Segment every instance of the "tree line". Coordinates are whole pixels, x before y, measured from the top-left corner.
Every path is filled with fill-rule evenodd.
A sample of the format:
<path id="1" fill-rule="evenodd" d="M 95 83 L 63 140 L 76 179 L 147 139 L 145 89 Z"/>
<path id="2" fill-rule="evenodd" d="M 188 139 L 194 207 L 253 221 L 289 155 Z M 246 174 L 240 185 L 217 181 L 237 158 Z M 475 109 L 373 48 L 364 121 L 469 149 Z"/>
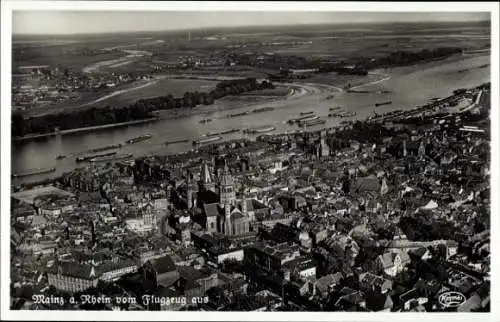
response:
<path id="1" fill-rule="evenodd" d="M 335 62 L 326 62 L 319 59 L 310 60 L 300 59 L 294 56 L 286 57 L 280 57 L 276 55 L 261 63 L 264 68 L 275 69 L 281 68 L 281 70 L 296 69 L 317 69 L 317 73 L 324 73 L 335 72 L 341 75 L 355 75 L 366 76 L 370 70 L 380 68 L 395 66 L 402 66 L 438 59 L 443 59 L 462 52 L 462 48 L 452 47 L 442 47 L 433 49 L 425 49 L 417 51 L 407 51 L 399 50 L 378 58 L 368 57 L 361 57 Z M 289 75 L 280 73 L 273 76 L 275 80 L 280 81 L 289 80 Z M 351 67 L 346 67 L 346 65 L 351 65 Z"/>
<path id="2" fill-rule="evenodd" d="M 265 80 L 259 83 L 255 78 L 244 78 L 246 79 L 226 80 L 219 82 L 213 90 L 207 93 L 203 92 L 187 92 L 181 97 L 175 97 L 171 94 L 145 99 L 141 99 L 130 105 L 118 107 L 107 105 L 103 107 L 94 107 L 83 110 L 71 111 L 26 118 L 19 112 L 14 112 L 12 116 L 12 137 L 18 137 L 35 133 L 49 133 L 53 132 L 57 129 L 64 130 L 118 123 L 145 119 L 153 117 L 152 112 L 156 110 L 166 110 L 186 108 L 193 108 L 199 105 L 209 105 L 213 104 L 215 100 L 230 95 L 238 95 L 251 91 L 274 88 L 274 84 Z"/>
<path id="3" fill-rule="evenodd" d="M 328 64 L 321 63 L 318 67 L 318 73 L 336 72 L 340 74 L 365 75 L 367 74 L 369 70 L 374 69 L 395 66 L 409 65 L 436 59 L 443 59 L 462 52 L 462 48 L 452 47 L 441 47 L 434 49 L 425 49 L 418 51 L 403 51 L 401 50 L 393 52 L 383 57 L 378 58 L 364 57 L 354 59 L 349 62 L 327 63 Z M 352 63 L 353 68 L 344 68 L 347 63 Z"/>

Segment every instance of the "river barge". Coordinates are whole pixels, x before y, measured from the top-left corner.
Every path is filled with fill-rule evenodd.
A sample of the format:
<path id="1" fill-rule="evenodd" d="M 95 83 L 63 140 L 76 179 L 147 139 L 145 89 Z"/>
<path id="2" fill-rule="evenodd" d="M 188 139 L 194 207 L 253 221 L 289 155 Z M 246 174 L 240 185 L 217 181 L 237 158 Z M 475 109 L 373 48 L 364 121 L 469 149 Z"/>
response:
<path id="1" fill-rule="evenodd" d="M 146 135 L 142 135 L 138 137 L 130 139 L 125 142 L 128 144 L 132 144 L 140 142 L 151 139 L 152 137 L 152 135 L 148 134 Z"/>
<path id="2" fill-rule="evenodd" d="M 213 121 L 213 119 L 209 118 L 205 119 L 203 119 L 198 122 L 201 124 L 205 124 Z"/>
<path id="3" fill-rule="evenodd" d="M 215 142 L 220 140 L 223 138 L 219 136 L 210 136 L 212 137 L 207 137 L 198 139 L 193 141 L 193 145 L 198 145 Z"/>
<path id="4" fill-rule="evenodd" d="M 375 103 L 376 108 L 377 107 L 387 105 L 393 104 L 392 103 L 392 101 L 385 101 L 387 102 L 383 102 Z"/>
<path id="5" fill-rule="evenodd" d="M 275 109 L 272 107 L 262 107 L 264 108 L 259 108 L 252 110 L 252 113 L 260 113 L 265 112 L 272 111 Z"/>
<path id="6" fill-rule="evenodd" d="M 54 167 L 50 167 L 52 168 L 42 168 L 29 170 L 12 174 L 12 177 L 16 178 L 20 177 L 24 177 L 29 176 L 43 174 L 51 173 L 56 171 L 56 168 Z"/>
<path id="7" fill-rule="evenodd" d="M 108 153 L 92 155 L 88 155 L 80 156 L 76 158 L 76 162 L 83 162 L 88 161 L 93 159 L 102 157 L 113 156 L 117 154 L 117 152 L 108 152 Z"/>
<path id="8" fill-rule="evenodd" d="M 313 119 L 315 120 L 311 120 L 300 123 L 299 126 L 303 127 L 307 127 L 312 126 L 324 124 L 326 123 L 326 120 L 322 119 Z"/>
<path id="9" fill-rule="evenodd" d="M 244 131 L 245 133 L 254 134 L 258 134 L 271 132 L 275 130 L 276 128 L 273 126 L 261 126 L 263 127 L 245 129 Z"/>
<path id="10" fill-rule="evenodd" d="M 92 153 L 105 151 L 108 150 L 117 149 L 122 147 L 122 144 L 117 144 L 115 145 L 111 145 L 97 148 L 89 149 L 88 152 Z"/>
<path id="11" fill-rule="evenodd" d="M 88 161 L 95 163 L 96 162 L 103 162 L 120 160 L 132 158 L 133 156 L 133 155 L 129 153 L 130 154 L 125 154 L 115 155 L 105 156 L 93 158 Z"/>
<path id="12" fill-rule="evenodd" d="M 289 124 L 298 123 L 301 121 L 309 119 L 312 117 L 316 117 L 318 116 L 306 115 L 308 116 L 303 116 L 290 119 L 287 121 Z"/>
<path id="13" fill-rule="evenodd" d="M 186 143 L 190 141 L 187 139 L 178 139 L 180 140 L 167 141 L 163 144 L 168 145 L 182 143 Z"/>
<path id="14" fill-rule="evenodd" d="M 245 116 L 249 114 L 248 112 L 241 112 L 239 113 L 235 113 L 226 115 L 226 118 L 233 118 L 243 116 Z"/>

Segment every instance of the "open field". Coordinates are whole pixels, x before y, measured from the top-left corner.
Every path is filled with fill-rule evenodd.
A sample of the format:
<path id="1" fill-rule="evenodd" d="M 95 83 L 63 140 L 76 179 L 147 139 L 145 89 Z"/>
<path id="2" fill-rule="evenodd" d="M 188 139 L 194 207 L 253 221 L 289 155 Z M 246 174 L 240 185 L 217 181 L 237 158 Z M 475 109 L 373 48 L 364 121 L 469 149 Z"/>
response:
<path id="1" fill-rule="evenodd" d="M 271 58 L 275 55 L 286 56 L 295 55 L 307 60 L 321 58 L 332 62 L 348 58 L 376 58 L 400 50 L 408 51 L 444 47 L 462 47 L 468 52 L 487 50 L 490 40 L 489 24 L 475 23 L 466 25 L 453 23 L 429 23 L 420 25 L 416 24 L 365 25 L 354 27 L 350 25 L 329 25 L 273 27 L 252 27 L 228 29 L 209 29 L 192 31 L 191 40 L 187 41 L 187 31 L 138 33 L 91 36 L 86 35 L 53 37 L 13 37 L 13 66 L 38 65 L 48 65 L 52 67 L 67 68 L 74 71 L 94 66 L 99 68 L 90 68 L 91 72 L 112 73 L 151 72 L 156 64 L 175 64 L 184 57 L 208 61 L 224 61 L 238 55 L 248 55 L 253 58 L 264 55 Z M 120 106 L 132 103 L 139 99 L 170 94 L 181 95 L 186 91 L 209 91 L 215 83 L 207 80 L 183 80 L 140 81 L 92 92 L 73 92 L 74 98 L 67 101 L 26 111 L 24 115 L 34 115 L 76 108 L 83 108 L 94 105 L 101 106 L 107 105 Z M 281 66 L 279 62 L 268 69 L 243 64 L 210 66 L 201 66 L 191 69 L 172 71 L 176 74 L 217 77 L 266 77 L 266 73 L 276 73 L 272 68 Z M 331 73 L 314 76 L 304 81 L 344 88 L 349 84 L 355 86 L 380 80 L 384 75 L 370 74 L 366 76 L 342 76 Z M 133 55 L 134 51 L 144 53 L 140 55 Z"/>
<path id="2" fill-rule="evenodd" d="M 183 79 L 159 79 L 161 80 L 152 81 L 150 85 L 142 87 L 136 90 L 132 87 L 127 91 L 118 95 L 105 100 L 100 101 L 98 105 L 106 106 L 104 105 L 118 106 L 129 105 L 140 99 L 149 98 L 159 96 L 164 96 L 171 94 L 175 97 L 182 97 L 185 92 L 189 91 L 208 92 L 215 88 L 216 83 L 215 81 L 191 79 L 187 80 Z"/>
<path id="3" fill-rule="evenodd" d="M 480 49 L 488 45 L 490 41 L 489 25 L 481 23 L 467 25 L 453 23 L 413 24 L 367 25 L 362 28 L 355 28 L 349 25 L 330 25 L 271 27 L 249 27 L 236 30 L 193 30 L 191 41 L 187 41 L 187 31 L 167 32 L 153 32 L 132 34 L 125 37 L 119 34 L 96 37 L 84 36 L 62 37 L 58 39 L 32 38 L 13 39 L 13 65 L 40 64 L 67 66 L 77 69 L 100 61 L 118 59 L 127 55 L 120 50 L 125 49 L 141 50 L 153 53 L 152 61 L 176 62 L 181 56 L 191 56 L 209 58 L 223 56 L 227 53 L 273 53 L 285 55 L 296 55 L 311 59 L 325 57 L 336 59 L 359 57 L 378 57 L 397 50 L 416 50 L 458 46 L 463 48 Z M 150 64 L 148 60 L 137 59 L 141 70 Z M 93 51 L 108 51 L 97 55 L 83 53 Z M 130 70 L 136 63 L 122 66 Z"/>
<path id="4" fill-rule="evenodd" d="M 102 52 L 96 53 L 86 52 L 85 49 L 77 49 L 72 47 L 76 44 L 63 44 L 56 46 L 24 47 L 16 47 L 16 44 L 13 44 L 13 72 L 18 67 L 36 65 L 48 65 L 52 67 L 58 67 L 61 69 L 67 68 L 73 71 L 79 71 L 86 66 L 105 60 L 119 59 L 125 55 L 120 52 Z"/>
<path id="5" fill-rule="evenodd" d="M 137 81 L 133 83 L 106 89 L 95 92 L 87 92 L 79 93 L 79 98 L 59 103 L 40 107 L 22 112 L 26 116 L 33 116 L 42 115 L 48 113 L 57 113 L 74 109 L 82 109 L 94 107 L 104 107 L 108 105 L 118 107 L 133 104 L 136 100 L 171 94 L 175 97 L 179 97 L 188 91 L 195 92 L 193 91 L 207 92 L 214 88 L 216 81 L 191 79 L 163 79 Z"/>
<path id="6" fill-rule="evenodd" d="M 12 193 L 12 198 L 31 204 L 33 203 L 35 198 L 43 196 L 56 195 L 62 197 L 70 197 L 74 195 L 67 191 L 58 188 L 53 186 L 47 186 L 45 187 L 41 187 L 15 193 Z"/>
<path id="7" fill-rule="evenodd" d="M 353 87 L 363 84 L 378 81 L 388 76 L 381 74 L 368 74 L 367 76 L 351 75 L 339 75 L 334 72 L 330 72 L 332 73 L 319 74 L 305 80 L 307 82 L 329 85 L 341 88 L 346 88 L 349 84 Z"/>

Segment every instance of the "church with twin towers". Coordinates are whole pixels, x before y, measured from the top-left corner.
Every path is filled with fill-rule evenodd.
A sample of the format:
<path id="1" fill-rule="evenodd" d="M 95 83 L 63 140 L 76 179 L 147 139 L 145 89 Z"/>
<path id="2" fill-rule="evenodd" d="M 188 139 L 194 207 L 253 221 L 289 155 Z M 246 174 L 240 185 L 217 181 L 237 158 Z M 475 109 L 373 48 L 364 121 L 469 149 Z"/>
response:
<path id="1" fill-rule="evenodd" d="M 247 187 L 243 178 L 240 189 L 236 188 L 235 180 L 225 159 L 217 165 L 215 161 L 210 164 L 206 161 L 202 164 L 198 182 L 194 181 L 194 176 L 189 172 L 187 176 L 186 192 L 187 208 L 194 216 L 196 221 L 202 225 L 208 232 L 221 233 L 227 236 L 239 236 L 247 234 L 251 231 L 252 222 L 255 222 L 255 210 L 261 211 L 267 207 L 256 200 L 248 197 Z"/>

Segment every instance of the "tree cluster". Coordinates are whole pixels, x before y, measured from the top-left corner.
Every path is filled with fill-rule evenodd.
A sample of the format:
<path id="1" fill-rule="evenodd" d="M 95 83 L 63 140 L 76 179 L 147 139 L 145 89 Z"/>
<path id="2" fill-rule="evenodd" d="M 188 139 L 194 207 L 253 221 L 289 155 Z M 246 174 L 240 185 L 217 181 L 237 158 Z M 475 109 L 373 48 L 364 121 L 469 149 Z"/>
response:
<path id="1" fill-rule="evenodd" d="M 21 113 L 13 113 L 12 118 L 12 137 L 18 137 L 34 133 L 49 133 L 53 132 L 57 129 L 64 130 L 119 123 L 150 118 L 153 116 L 151 111 L 160 110 L 165 110 L 187 108 L 193 108 L 199 105 L 209 105 L 214 103 L 214 100 L 230 95 L 239 95 L 246 92 L 265 89 L 274 88 L 272 83 L 264 80 L 259 84 L 255 78 L 244 78 L 246 79 L 226 80 L 216 84 L 216 88 L 208 93 L 198 92 L 186 92 L 182 97 L 174 98 L 172 94 L 145 99 L 141 99 L 128 106 L 116 107 L 112 107 L 108 105 L 104 107 L 93 107 L 88 109 L 63 112 L 55 114 L 48 114 L 36 117 L 24 118 Z"/>
<path id="2" fill-rule="evenodd" d="M 456 230 L 454 226 L 451 222 L 440 220 L 423 220 L 419 218 L 409 217 L 403 217 L 400 221 L 399 225 L 408 238 L 408 239 L 418 241 L 424 241 L 444 239 L 445 240 L 454 239 L 454 237 Z"/>
<path id="3" fill-rule="evenodd" d="M 311 62 L 314 66 L 309 66 L 317 68 L 319 73 L 337 72 L 338 74 L 345 75 L 357 75 L 366 76 L 369 70 L 378 68 L 408 65 L 432 60 L 439 59 L 443 59 L 462 52 L 462 48 L 450 47 L 442 47 L 431 50 L 425 49 L 418 51 L 403 51 L 401 50 L 392 52 L 386 56 L 379 58 L 363 57 L 354 59 L 351 61 L 345 61 L 334 63 Z M 345 68 L 346 63 L 354 65 L 354 68 Z"/>

